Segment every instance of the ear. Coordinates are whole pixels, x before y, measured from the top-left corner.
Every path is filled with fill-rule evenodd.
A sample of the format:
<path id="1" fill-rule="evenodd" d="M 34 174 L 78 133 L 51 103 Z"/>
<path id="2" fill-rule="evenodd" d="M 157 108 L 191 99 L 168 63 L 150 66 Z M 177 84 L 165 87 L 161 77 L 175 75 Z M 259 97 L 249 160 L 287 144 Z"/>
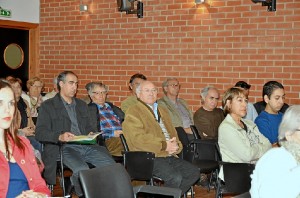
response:
<path id="1" fill-rule="evenodd" d="M 138 93 L 136 93 L 136 97 L 139 98 L 140 98 L 140 92 Z"/>
<path id="2" fill-rule="evenodd" d="M 269 99 L 267 95 L 264 95 L 264 100 L 267 104 L 269 101 Z"/>
<path id="3" fill-rule="evenodd" d="M 226 101 L 226 106 L 230 108 L 231 104 L 231 101 L 229 100 Z"/>
<path id="4" fill-rule="evenodd" d="M 165 90 L 163 91 L 167 92 L 167 86 L 166 86 L 162 88 Z"/>
<path id="5" fill-rule="evenodd" d="M 129 83 L 128 86 L 129 86 L 132 91 L 133 89 L 131 83 Z"/>
<path id="6" fill-rule="evenodd" d="M 229 100 L 227 100 L 225 106 L 226 106 L 228 111 L 230 111 L 231 107 L 231 101 Z M 225 108 L 224 107 L 224 109 L 225 109 Z"/>
<path id="7" fill-rule="evenodd" d="M 203 99 L 201 95 L 200 97 L 200 101 L 202 105 L 203 105 L 205 101 L 204 98 Z"/>
<path id="8" fill-rule="evenodd" d="M 62 82 L 64 81 L 60 81 L 59 84 L 60 87 L 62 87 L 64 83 Z"/>
<path id="9" fill-rule="evenodd" d="M 285 137 L 287 140 L 288 141 L 292 141 L 293 139 L 292 133 L 293 135 L 293 133 L 289 131 L 285 133 Z"/>

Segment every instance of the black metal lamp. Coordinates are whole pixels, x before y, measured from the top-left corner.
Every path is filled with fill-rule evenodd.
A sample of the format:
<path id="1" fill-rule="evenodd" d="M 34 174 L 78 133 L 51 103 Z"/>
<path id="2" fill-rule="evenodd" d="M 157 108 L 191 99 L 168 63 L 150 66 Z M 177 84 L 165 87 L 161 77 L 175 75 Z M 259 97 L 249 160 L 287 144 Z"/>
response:
<path id="1" fill-rule="evenodd" d="M 276 0 L 252 0 L 253 3 L 262 3 L 262 6 L 267 6 L 267 11 L 276 11 Z"/>
<path id="2" fill-rule="evenodd" d="M 118 8 L 118 10 L 122 12 L 125 11 L 127 15 L 128 14 L 137 14 L 138 19 L 139 18 L 143 18 L 143 2 L 139 0 L 117 0 Z M 134 2 L 137 1 L 137 7 L 135 10 L 135 7 Z"/>

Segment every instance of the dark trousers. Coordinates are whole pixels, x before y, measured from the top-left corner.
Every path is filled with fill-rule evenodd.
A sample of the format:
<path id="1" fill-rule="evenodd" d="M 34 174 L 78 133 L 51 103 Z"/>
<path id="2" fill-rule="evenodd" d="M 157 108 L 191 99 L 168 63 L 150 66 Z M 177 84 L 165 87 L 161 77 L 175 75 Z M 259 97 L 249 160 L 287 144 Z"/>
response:
<path id="1" fill-rule="evenodd" d="M 78 196 L 82 196 L 82 191 L 79 180 L 78 175 L 79 177 L 79 171 L 89 169 L 89 167 L 87 163 L 91 164 L 96 167 L 101 167 L 109 165 L 115 162 L 109 153 L 106 148 L 98 145 L 75 145 L 65 144 L 63 150 L 63 163 L 72 170 L 73 173 L 71 177 L 71 182 L 75 189 L 75 191 Z"/>
<path id="2" fill-rule="evenodd" d="M 179 188 L 181 189 L 183 193 L 187 192 L 190 188 L 192 186 L 199 180 L 200 176 L 200 172 L 198 168 L 187 161 L 171 156 L 169 157 L 159 157 L 155 158 L 154 163 L 154 169 L 153 174 L 158 177 L 159 177 L 164 180 L 164 186 L 168 187 Z"/>

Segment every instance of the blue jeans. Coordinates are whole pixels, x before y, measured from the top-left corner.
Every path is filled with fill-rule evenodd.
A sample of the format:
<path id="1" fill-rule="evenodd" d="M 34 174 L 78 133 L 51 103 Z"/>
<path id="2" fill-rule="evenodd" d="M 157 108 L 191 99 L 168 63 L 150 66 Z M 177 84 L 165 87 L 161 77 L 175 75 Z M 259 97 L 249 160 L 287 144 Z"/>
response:
<path id="1" fill-rule="evenodd" d="M 34 149 L 38 150 L 41 154 L 42 152 L 42 144 L 38 141 L 36 140 L 34 136 L 27 136 L 27 137 L 29 140 Z"/>
<path id="2" fill-rule="evenodd" d="M 180 188 L 184 194 L 186 192 L 190 189 L 191 185 L 192 186 L 199 180 L 200 176 L 200 171 L 198 168 L 187 161 L 171 156 L 169 157 L 159 157 L 155 158 L 154 163 L 154 167 L 153 174 L 158 177 L 159 177 L 164 180 L 164 186 L 176 188 Z"/>
<path id="3" fill-rule="evenodd" d="M 75 191 L 78 196 L 82 196 L 82 191 L 79 180 L 78 175 L 79 177 L 79 171 L 89 169 L 89 167 L 87 163 L 91 164 L 96 167 L 101 167 L 115 163 L 115 162 L 109 153 L 106 148 L 98 145 L 83 145 L 65 144 L 63 147 L 63 163 L 72 170 L 73 173 L 71 177 L 71 182 L 75 189 Z"/>

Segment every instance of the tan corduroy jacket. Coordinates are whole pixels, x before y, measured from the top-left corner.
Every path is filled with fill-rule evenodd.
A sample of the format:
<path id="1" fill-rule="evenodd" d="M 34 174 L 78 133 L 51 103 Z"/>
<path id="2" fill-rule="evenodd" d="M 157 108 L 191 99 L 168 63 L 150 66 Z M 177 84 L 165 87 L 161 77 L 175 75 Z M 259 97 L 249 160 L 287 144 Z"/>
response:
<path id="1" fill-rule="evenodd" d="M 170 154 L 166 151 L 166 146 L 167 146 L 165 137 L 159 124 L 157 121 L 151 108 L 141 101 L 138 102 L 138 103 L 128 109 L 125 115 L 125 119 L 122 125 L 123 131 L 125 137 L 130 150 L 133 151 L 147 151 L 155 153 L 155 157 L 166 157 Z M 178 143 L 179 149 L 176 154 L 180 153 L 182 149 L 182 145 L 178 138 L 177 133 L 174 127 L 173 127 L 171 119 L 168 112 L 165 108 L 158 106 L 158 110 L 160 114 L 160 118 L 170 135 L 170 138 L 176 137 Z"/>

